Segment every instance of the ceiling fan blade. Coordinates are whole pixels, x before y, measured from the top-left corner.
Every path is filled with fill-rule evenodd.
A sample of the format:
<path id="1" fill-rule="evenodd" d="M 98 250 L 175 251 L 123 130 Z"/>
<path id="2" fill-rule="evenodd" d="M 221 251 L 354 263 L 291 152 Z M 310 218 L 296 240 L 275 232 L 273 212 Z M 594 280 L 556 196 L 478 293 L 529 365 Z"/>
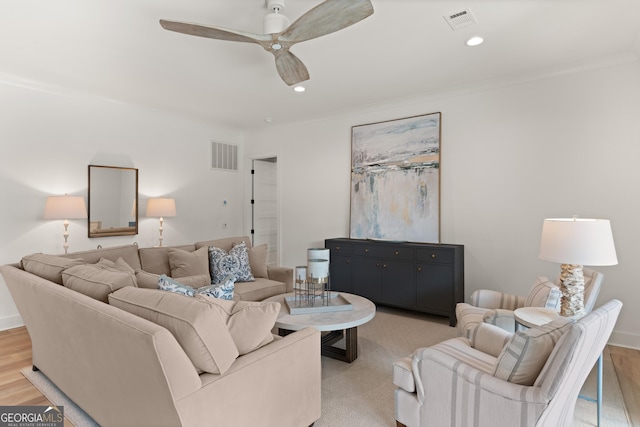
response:
<path id="1" fill-rule="evenodd" d="M 209 38 L 221 40 L 252 43 L 262 44 L 271 40 L 271 36 L 267 35 L 255 34 L 238 30 L 234 30 L 207 26 L 198 24 L 164 20 L 160 19 L 160 24 L 164 29 L 185 34 Z"/>
<path id="2" fill-rule="evenodd" d="M 323 36 L 343 29 L 360 21 L 373 14 L 374 10 L 370 0 L 326 0 L 303 15 L 290 25 L 278 38 L 295 43 Z"/>
<path id="3" fill-rule="evenodd" d="M 287 50 L 286 51 L 282 51 L 275 56 L 276 67 L 279 74 L 282 79 L 287 85 L 291 86 L 309 79 L 309 74 L 307 69 L 300 59 Z"/>

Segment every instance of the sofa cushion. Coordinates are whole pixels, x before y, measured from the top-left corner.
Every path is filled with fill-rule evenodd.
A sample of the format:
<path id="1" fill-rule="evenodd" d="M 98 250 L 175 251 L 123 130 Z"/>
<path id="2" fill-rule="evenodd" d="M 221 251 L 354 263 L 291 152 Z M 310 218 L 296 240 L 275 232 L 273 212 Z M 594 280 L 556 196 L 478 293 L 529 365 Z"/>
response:
<path id="1" fill-rule="evenodd" d="M 104 264 L 85 264 L 75 266 L 68 268 L 62 272 L 63 285 L 68 288 L 103 302 L 108 302 L 108 295 L 113 292 L 123 287 L 138 287 L 134 272 L 122 271 Z"/>
<path id="2" fill-rule="evenodd" d="M 210 274 L 212 279 L 212 283 L 221 283 L 228 274 L 233 274 L 238 282 L 253 281 L 254 277 L 251 272 L 246 244 L 243 242 L 236 242 L 228 252 L 223 249 L 211 246 L 208 248 L 209 254 L 209 258 Z"/>
<path id="3" fill-rule="evenodd" d="M 62 257 L 83 259 L 88 264 L 93 264 L 98 262 L 101 258 L 108 259 L 115 262 L 119 258 L 123 258 L 123 260 L 135 270 L 139 270 L 141 267 L 140 258 L 138 252 L 138 246 L 135 244 L 131 244 L 127 245 L 124 245 L 112 247 L 75 252 L 69 254 L 61 255 Z"/>
<path id="4" fill-rule="evenodd" d="M 547 277 L 540 276 L 534 282 L 524 303 L 524 307 L 543 307 L 559 311 L 560 309 L 560 300 L 561 292 L 558 286 L 554 283 L 549 281 Z"/>
<path id="5" fill-rule="evenodd" d="M 110 267 L 120 271 L 135 273 L 135 271 L 122 257 L 118 257 L 115 262 L 106 258 L 102 258 L 95 264 L 102 265 Z"/>
<path id="6" fill-rule="evenodd" d="M 62 273 L 66 268 L 85 264 L 85 260 L 79 259 L 65 258 L 59 256 L 37 253 L 23 257 L 21 263 L 24 270 L 35 275 L 56 283 L 61 285 L 63 284 Z"/>
<path id="7" fill-rule="evenodd" d="M 267 259 L 267 254 L 268 248 L 267 244 L 262 244 L 248 249 L 249 264 L 250 264 L 252 275 L 256 278 L 268 278 Z"/>
<path id="8" fill-rule="evenodd" d="M 238 302 L 209 297 L 205 295 L 196 295 L 196 299 L 217 308 L 225 313 L 227 326 L 236 345 L 241 356 L 257 349 L 273 341 L 274 338 L 271 332 L 280 311 L 280 303 L 276 302 L 256 302 L 238 301 Z"/>
<path id="9" fill-rule="evenodd" d="M 158 283 L 161 275 L 145 272 L 143 269 L 136 272 L 137 287 L 153 289 L 158 289 Z M 183 277 L 179 279 L 180 283 L 194 288 L 198 288 L 210 285 L 210 278 L 208 272 L 206 275 L 202 275 Z"/>
<path id="10" fill-rule="evenodd" d="M 139 270 L 135 272 L 137 284 L 139 288 L 158 289 L 158 282 L 160 275 L 152 273 L 147 272 L 143 270 Z"/>
<path id="11" fill-rule="evenodd" d="M 147 272 L 157 274 L 159 275 L 164 274 L 171 277 L 171 268 L 169 262 L 169 248 L 176 248 L 192 252 L 196 250 L 195 245 L 180 245 L 182 246 L 163 247 L 141 248 L 139 250 L 139 256 L 141 264 L 141 269 Z"/>
<path id="12" fill-rule="evenodd" d="M 258 278 L 250 282 L 236 282 L 235 284 L 234 293 L 239 300 L 246 301 L 260 301 L 273 296 L 282 294 L 287 292 L 285 283 L 277 281 L 262 278 Z"/>
<path id="13" fill-rule="evenodd" d="M 514 383 L 524 385 L 533 385 L 558 340 L 571 325 L 572 321 L 565 317 L 559 317 L 546 324 L 523 331 L 516 331 L 498 357 L 493 376 Z"/>
<path id="14" fill-rule="evenodd" d="M 171 271 L 171 277 L 178 278 L 200 275 L 209 275 L 209 269 L 208 248 L 202 248 L 191 252 L 176 248 L 169 248 L 168 252 L 169 256 L 169 263 Z"/>
<path id="15" fill-rule="evenodd" d="M 247 248 L 250 248 L 252 244 L 250 238 L 247 236 L 240 237 L 229 237 L 220 239 L 203 241 L 197 242 L 194 248 L 199 249 L 202 247 L 208 247 L 212 246 L 228 251 L 233 247 L 233 245 L 241 241 L 244 242 Z"/>
<path id="16" fill-rule="evenodd" d="M 189 298 L 178 294 L 157 290 L 133 288 L 123 288 L 109 296 L 109 303 L 114 306 L 153 322 L 168 329 L 180 344 L 196 368 L 201 371 L 213 373 L 224 373 L 233 363 L 239 354 L 238 350 L 226 324 L 226 313 L 212 305 L 195 298 Z"/>

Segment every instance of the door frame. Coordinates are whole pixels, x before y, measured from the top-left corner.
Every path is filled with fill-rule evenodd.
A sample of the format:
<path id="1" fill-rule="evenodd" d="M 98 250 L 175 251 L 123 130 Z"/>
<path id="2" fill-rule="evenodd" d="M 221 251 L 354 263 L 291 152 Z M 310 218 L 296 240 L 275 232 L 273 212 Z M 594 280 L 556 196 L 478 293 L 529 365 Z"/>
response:
<path id="1" fill-rule="evenodd" d="M 245 187 L 243 204 L 246 208 L 244 218 L 244 235 L 249 236 L 253 244 L 253 235 L 251 234 L 253 209 L 251 202 L 253 195 L 253 177 L 251 172 L 253 169 L 253 161 L 276 158 L 276 183 L 277 187 L 276 191 L 277 199 L 276 205 L 277 241 L 278 248 L 276 258 L 276 265 L 281 266 L 282 254 L 282 230 L 281 195 L 281 176 L 280 167 L 281 157 L 278 152 L 269 151 L 265 152 L 248 154 L 245 158 Z"/>

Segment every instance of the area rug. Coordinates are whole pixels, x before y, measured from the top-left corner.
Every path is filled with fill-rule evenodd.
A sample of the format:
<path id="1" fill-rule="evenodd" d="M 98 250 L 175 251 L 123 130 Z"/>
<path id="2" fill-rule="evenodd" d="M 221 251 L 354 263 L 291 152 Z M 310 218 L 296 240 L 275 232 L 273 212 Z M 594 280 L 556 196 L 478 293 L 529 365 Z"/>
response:
<path id="1" fill-rule="evenodd" d="M 418 348 L 432 345 L 457 335 L 455 328 L 450 327 L 447 318 L 380 307 L 374 319 L 358 328 L 358 358 L 350 364 L 322 357 L 322 418 L 315 423 L 315 427 L 387 427 L 395 425 L 394 408 L 394 386 L 392 382 L 392 362 L 409 354 Z M 631 425 L 627 416 L 621 390 L 609 355 L 605 351 L 603 374 L 603 404 L 601 426 L 614 427 L 626 427 Z M 21 372 L 55 405 L 63 405 L 68 419 L 75 427 L 98 426 L 92 419 L 71 401 L 40 372 L 25 369 Z M 596 426 L 596 404 L 582 399 L 577 400 L 573 427 Z M 583 386 L 582 394 L 593 397 L 596 393 L 596 374 L 594 369 Z"/>

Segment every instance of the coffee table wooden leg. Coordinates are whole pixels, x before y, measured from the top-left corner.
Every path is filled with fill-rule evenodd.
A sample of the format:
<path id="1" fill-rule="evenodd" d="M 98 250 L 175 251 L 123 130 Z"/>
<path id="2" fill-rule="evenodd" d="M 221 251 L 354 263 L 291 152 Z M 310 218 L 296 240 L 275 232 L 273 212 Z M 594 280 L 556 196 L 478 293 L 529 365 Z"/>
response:
<path id="1" fill-rule="evenodd" d="M 344 334 L 342 330 L 329 332 L 322 337 L 321 348 L 322 355 L 328 357 L 343 361 L 350 363 L 354 361 L 357 357 L 357 327 L 345 329 Z M 345 340 L 345 349 L 334 347 L 333 344 L 342 339 L 343 337 Z"/>
<path id="2" fill-rule="evenodd" d="M 321 355 L 350 363 L 357 359 L 358 354 L 357 349 L 357 327 L 347 328 L 344 332 L 341 330 L 329 332 L 322 336 L 321 341 Z M 281 336 L 285 336 L 295 331 L 279 328 L 277 333 Z M 345 340 L 345 349 L 335 347 L 332 345 L 344 338 Z"/>
<path id="3" fill-rule="evenodd" d="M 358 355 L 357 348 L 357 327 L 353 327 L 346 330 L 345 337 L 345 349 L 346 347 L 345 356 L 345 361 L 350 363 L 356 359 Z"/>

